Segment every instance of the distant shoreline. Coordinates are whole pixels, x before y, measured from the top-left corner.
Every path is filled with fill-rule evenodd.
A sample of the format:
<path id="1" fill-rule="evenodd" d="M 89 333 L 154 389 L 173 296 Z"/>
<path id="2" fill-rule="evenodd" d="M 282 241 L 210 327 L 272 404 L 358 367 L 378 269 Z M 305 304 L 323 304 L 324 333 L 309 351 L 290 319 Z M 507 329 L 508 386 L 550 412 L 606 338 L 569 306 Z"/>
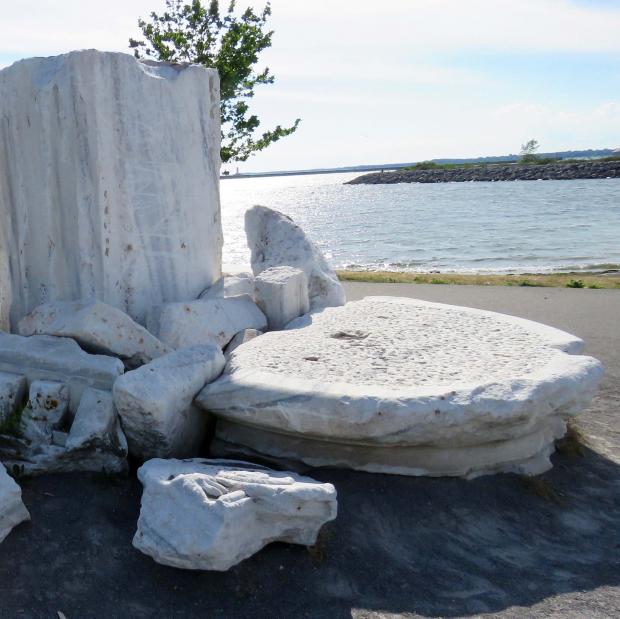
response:
<path id="1" fill-rule="evenodd" d="M 620 159 L 602 160 L 571 162 L 567 163 L 561 162 L 528 165 L 518 164 L 499 164 L 460 166 L 446 166 L 428 167 L 421 165 L 395 171 L 365 174 L 345 183 L 349 185 L 362 184 L 430 183 L 465 182 L 479 181 L 486 182 L 526 180 L 563 180 L 620 178 Z"/>
<path id="2" fill-rule="evenodd" d="M 363 271 L 341 270 L 337 271 L 338 276 L 341 281 L 352 281 L 374 283 L 450 284 L 504 286 L 589 288 L 594 289 L 620 289 L 620 269 L 611 269 L 606 271 L 592 272 L 577 271 L 564 273 L 536 274 L 527 273 L 517 274 L 434 273 L 400 272 L 382 271 Z"/>

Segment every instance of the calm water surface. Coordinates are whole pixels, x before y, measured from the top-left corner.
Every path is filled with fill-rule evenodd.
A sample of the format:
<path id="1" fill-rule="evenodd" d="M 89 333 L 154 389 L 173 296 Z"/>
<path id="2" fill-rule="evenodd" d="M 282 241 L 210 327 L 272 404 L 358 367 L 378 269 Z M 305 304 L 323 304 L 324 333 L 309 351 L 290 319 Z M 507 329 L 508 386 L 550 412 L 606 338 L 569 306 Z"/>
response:
<path id="1" fill-rule="evenodd" d="M 257 203 L 282 211 L 298 222 L 318 244 L 335 267 L 378 270 L 484 272 L 545 272 L 570 269 L 602 268 L 620 263 L 620 179 L 594 180 L 444 183 L 438 184 L 343 185 L 356 174 L 323 175 L 223 180 L 221 184 L 223 223 L 225 240 L 224 267 L 246 266 L 250 260 L 242 223 L 245 210 Z"/>

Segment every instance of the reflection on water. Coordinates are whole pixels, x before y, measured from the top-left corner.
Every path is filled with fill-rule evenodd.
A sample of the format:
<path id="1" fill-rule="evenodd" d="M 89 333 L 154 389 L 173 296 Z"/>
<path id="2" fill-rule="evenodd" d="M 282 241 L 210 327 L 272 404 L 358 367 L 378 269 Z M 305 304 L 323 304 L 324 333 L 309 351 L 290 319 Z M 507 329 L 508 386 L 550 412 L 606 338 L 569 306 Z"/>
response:
<path id="1" fill-rule="evenodd" d="M 223 180 L 221 184 L 222 208 L 225 241 L 224 265 L 247 265 L 249 257 L 243 227 L 243 213 L 253 204 L 262 204 L 284 212 L 297 221 L 319 245 L 336 268 L 359 268 L 376 270 L 441 271 L 542 272 L 571 269 L 605 268 L 620 263 L 620 179 L 592 180 L 443 183 L 439 184 L 343 185 L 356 174 L 328 174 L 303 176 Z"/>

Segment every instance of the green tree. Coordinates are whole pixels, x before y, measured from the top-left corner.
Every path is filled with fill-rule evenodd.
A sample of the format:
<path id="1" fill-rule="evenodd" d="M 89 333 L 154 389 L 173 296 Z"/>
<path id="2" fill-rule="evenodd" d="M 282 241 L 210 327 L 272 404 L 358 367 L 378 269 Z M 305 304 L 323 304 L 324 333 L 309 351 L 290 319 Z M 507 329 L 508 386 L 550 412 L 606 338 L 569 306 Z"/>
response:
<path id="1" fill-rule="evenodd" d="M 248 102 L 254 95 L 255 86 L 274 83 L 274 77 L 266 67 L 261 72 L 254 69 L 261 51 L 271 46 L 273 31 L 266 29 L 267 21 L 272 12 L 269 2 L 259 14 L 249 7 L 242 13 L 235 12 L 235 0 L 231 0 L 224 12 L 220 12 L 220 2 L 216 0 L 204 4 L 199 0 L 186 3 L 181 0 L 166 0 L 166 10 L 160 15 L 152 11 L 149 22 L 139 18 L 138 24 L 143 36 L 143 40 L 130 39 L 129 44 L 137 58 L 145 57 L 168 62 L 189 62 L 217 69 L 220 77 L 221 114 L 222 132 L 221 158 L 223 162 L 244 161 L 252 154 L 289 135 L 297 129 L 300 118 L 288 127 L 277 126 L 271 130 L 256 134 L 261 122 L 256 115 L 250 113 Z"/>
<path id="2" fill-rule="evenodd" d="M 520 155 L 520 162 L 525 164 L 532 163 L 536 163 L 538 159 L 537 151 L 539 148 L 539 142 L 535 139 L 531 139 L 521 146 Z"/>

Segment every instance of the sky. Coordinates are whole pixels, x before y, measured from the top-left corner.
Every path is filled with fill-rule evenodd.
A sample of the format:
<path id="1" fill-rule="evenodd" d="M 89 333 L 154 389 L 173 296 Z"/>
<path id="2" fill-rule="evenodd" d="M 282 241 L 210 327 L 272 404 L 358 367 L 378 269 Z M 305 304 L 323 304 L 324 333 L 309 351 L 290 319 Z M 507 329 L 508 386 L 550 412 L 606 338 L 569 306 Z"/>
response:
<path id="1" fill-rule="evenodd" d="M 273 0 L 270 24 L 275 33 L 272 47 L 261 54 L 259 67 L 269 66 L 277 83 L 258 88 L 251 107 L 266 129 L 302 118 L 298 131 L 243 163 L 224 166 L 231 171 L 257 171 L 332 167 L 373 163 L 406 162 L 445 157 L 469 157 L 515 153 L 530 137 L 539 140 L 542 151 L 620 147 L 620 0 L 313 0 Z M 138 35 L 137 19 L 164 8 L 161 0 L 0 0 L 0 68 L 28 56 L 52 55 L 80 48 L 128 51 L 128 37 Z M 239 6 L 263 7 L 259 0 L 238 0 Z"/>

